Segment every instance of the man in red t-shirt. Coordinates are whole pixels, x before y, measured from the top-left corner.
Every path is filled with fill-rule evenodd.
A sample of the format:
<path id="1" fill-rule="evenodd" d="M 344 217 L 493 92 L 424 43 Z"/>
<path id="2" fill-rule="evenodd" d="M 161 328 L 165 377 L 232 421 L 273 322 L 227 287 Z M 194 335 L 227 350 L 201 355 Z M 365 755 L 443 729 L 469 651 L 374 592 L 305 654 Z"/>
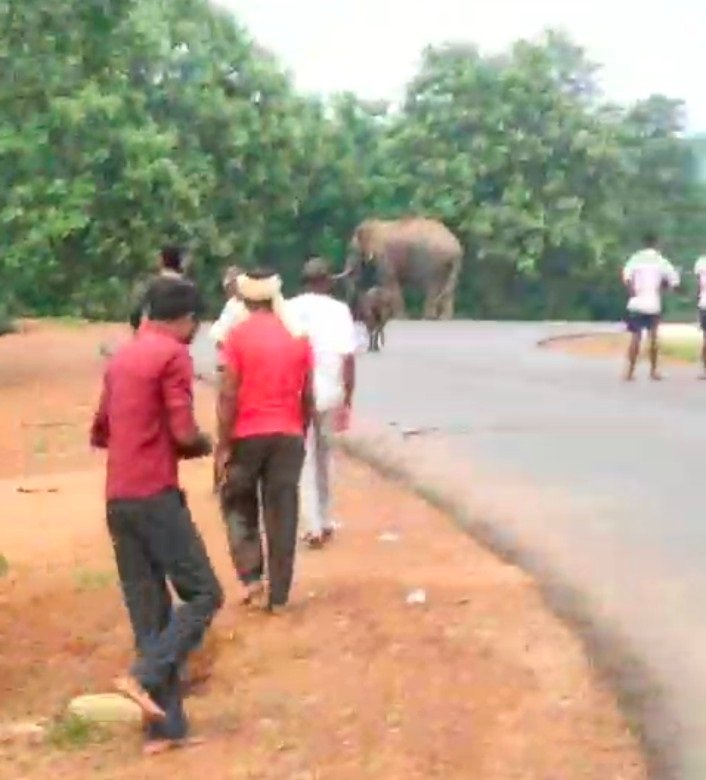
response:
<path id="1" fill-rule="evenodd" d="M 183 280 L 164 278 L 152 284 L 149 319 L 141 324 L 136 336 L 114 355 L 106 368 L 102 397 L 91 430 L 91 445 L 107 449 L 107 518 L 125 601 L 134 632 L 138 659 L 127 676 L 115 680 L 116 689 L 139 704 L 146 718 L 146 753 L 152 755 L 183 743 L 188 727 L 182 705 L 179 672 L 189 653 L 197 646 L 222 601 L 222 592 L 178 482 L 178 460 L 210 455 L 211 441 L 199 431 L 193 415 L 192 393 L 193 369 L 187 346 L 196 328 L 199 303 L 195 286 Z M 173 609 L 166 580 L 170 581 L 182 603 Z"/>
<path id="2" fill-rule="evenodd" d="M 299 511 L 298 487 L 304 454 L 304 435 L 310 421 L 313 407 L 312 378 L 313 358 L 309 342 L 285 315 L 279 277 L 266 269 L 238 276 L 238 286 L 247 310 L 247 317 L 231 330 L 223 346 L 221 384 L 218 403 L 219 435 L 216 457 L 216 468 L 221 489 L 221 505 L 228 532 L 230 551 L 239 577 L 246 590 L 245 603 L 252 603 L 263 594 L 264 559 L 259 527 L 259 500 L 261 496 L 268 557 L 269 592 L 267 606 L 273 612 L 287 604 L 292 580 Z"/>

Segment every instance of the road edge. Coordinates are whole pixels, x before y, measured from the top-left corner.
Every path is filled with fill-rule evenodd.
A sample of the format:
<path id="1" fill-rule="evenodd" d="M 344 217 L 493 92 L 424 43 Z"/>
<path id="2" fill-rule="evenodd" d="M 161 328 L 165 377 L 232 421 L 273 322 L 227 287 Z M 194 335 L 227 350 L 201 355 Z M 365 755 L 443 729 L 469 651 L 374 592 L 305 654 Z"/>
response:
<path id="1" fill-rule="evenodd" d="M 533 579 L 547 608 L 578 637 L 590 663 L 616 696 L 618 705 L 645 758 L 648 775 L 652 780 L 675 780 L 680 777 L 676 752 L 676 732 L 664 692 L 641 658 L 617 632 L 602 624 L 590 608 L 584 594 L 556 571 L 538 550 L 531 549 L 518 538 L 505 533 L 495 524 L 477 516 L 469 502 L 458 496 L 440 479 L 417 467 L 413 447 L 404 437 L 381 427 L 365 425 L 336 438 L 335 446 L 346 455 L 364 463 L 385 477 L 394 480 L 452 518 L 461 529 L 502 561 L 518 567 Z"/>

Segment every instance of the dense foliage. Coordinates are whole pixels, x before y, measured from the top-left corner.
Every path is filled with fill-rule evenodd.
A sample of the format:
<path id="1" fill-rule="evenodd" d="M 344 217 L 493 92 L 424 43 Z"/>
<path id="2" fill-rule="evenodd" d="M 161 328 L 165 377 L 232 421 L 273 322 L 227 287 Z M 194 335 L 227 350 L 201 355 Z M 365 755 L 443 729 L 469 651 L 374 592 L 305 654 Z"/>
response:
<path id="1" fill-rule="evenodd" d="M 157 247 L 169 240 L 189 246 L 197 275 L 216 306 L 220 271 L 229 262 L 275 264 L 291 284 L 304 257 L 321 252 L 341 264 L 350 230 L 362 217 L 417 213 L 440 218 L 457 232 L 468 252 L 457 309 L 476 317 L 616 317 L 624 304 L 616 271 L 646 225 L 662 230 L 667 251 L 684 267 L 706 246 L 704 189 L 694 179 L 690 147 L 681 138 L 681 104 L 658 96 L 632 107 L 607 106 L 596 92 L 594 69 L 578 48 L 554 33 L 537 43 L 519 42 L 501 57 L 482 56 L 472 45 L 429 48 L 402 106 L 392 109 L 344 95 L 325 102 L 298 95 L 278 63 L 249 37 L 231 16 L 199 0 L 0 0 L 0 321 L 11 306 L 27 312 L 80 314 L 96 317 L 124 316 L 127 290 L 153 264 Z"/>

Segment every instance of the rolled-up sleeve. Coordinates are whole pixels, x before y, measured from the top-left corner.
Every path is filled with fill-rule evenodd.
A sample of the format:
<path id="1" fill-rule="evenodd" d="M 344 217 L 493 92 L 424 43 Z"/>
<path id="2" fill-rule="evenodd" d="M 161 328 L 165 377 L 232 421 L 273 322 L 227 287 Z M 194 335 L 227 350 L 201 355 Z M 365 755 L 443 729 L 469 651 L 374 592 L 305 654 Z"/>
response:
<path id="1" fill-rule="evenodd" d="M 173 439 L 179 443 L 193 439 L 198 433 L 198 427 L 194 416 L 193 405 L 193 364 L 187 348 L 177 350 L 166 364 L 162 376 L 162 391 L 168 418 L 168 423 Z"/>

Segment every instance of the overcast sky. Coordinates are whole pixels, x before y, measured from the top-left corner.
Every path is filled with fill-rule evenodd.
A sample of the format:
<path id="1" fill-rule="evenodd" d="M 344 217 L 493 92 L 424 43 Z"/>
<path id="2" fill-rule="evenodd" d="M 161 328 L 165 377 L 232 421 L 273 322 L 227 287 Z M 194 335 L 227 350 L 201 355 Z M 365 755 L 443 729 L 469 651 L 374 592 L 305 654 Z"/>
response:
<path id="1" fill-rule="evenodd" d="M 601 77 L 604 90 L 611 99 L 629 101 L 658 92 L 686 100 L 690 130 L 706 131 L 706 0 L 216 0 L 231 9 L 257 40 L 278 55 L 303 90 L 327 93 L 350 89 L 364 97 L 396 98 L 414 72 L 421 51 L 427 44 L 453 40 L 473 41 L 485 51 L 498 51 L 519 37 L 534 37 L 548 26 L 563 29 L 588 50 L 590 57 L 604 66 Z"/>

